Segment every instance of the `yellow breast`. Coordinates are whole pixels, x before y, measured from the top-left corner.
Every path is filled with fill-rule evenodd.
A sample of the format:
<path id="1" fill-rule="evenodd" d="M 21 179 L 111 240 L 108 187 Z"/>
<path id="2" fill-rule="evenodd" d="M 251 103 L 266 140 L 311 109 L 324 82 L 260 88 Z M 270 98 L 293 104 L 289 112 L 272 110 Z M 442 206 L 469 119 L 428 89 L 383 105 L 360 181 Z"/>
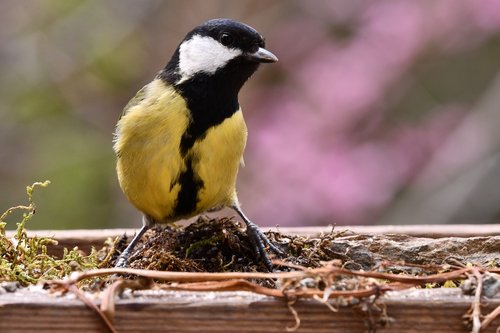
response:
<path id="1" fill-rule="evenodd" d="M 216 126 L 209 129 L 201 140 L 197 141 L 183 158 L 179 149 L 181 138 L 190 121 L 190 115 L 184 100 L 174 89 L 160 80 L 156 80 L 145 87 L 141 101 L 130 107 L 120 120 L 117 126 L 115 149 L 118 155 L 117 168 L 118 178 L 122 189 L 131 203 L 144 213 L 152 217 L 158 222 L 170 222 L 197 214 L 216 206 L 229 205 L 237 202 L 235 190 L 236 177 L 240 161 L 245 147 L 247 132 L 244 120 L 240 110 Z M 178 182 L 179 175 L 186 170 L 185 158 L 192 161 L 193 173 L 204 183 L 198 193 L 198 200 L 194 211 L 183 216 L 175 216 L 175 207 L 181 186 Z"/>
<path id="2" fill-rule="evenodd" d="M 183 167 L 183 161 L 178 150 L 180 139 L 188 124 L 189 116 L 185 101 L 174 90 L 159 80 L 155 80 L 145 87 L 143 100 L 136 105 L 131 107 L 121 118 L 117 126 L 117 137 L 114 150 L 118 153 L 117 170 L 120 186 L 131 203 L 144 213 L 158 220 L 171 214 L 180 186 L 172 183 L 176 176 Z"/>
<path id="3" fill-rule="evenodd" d="M 196 142 L 191 150 L 195 161 L 194 170 L 203 182 L 203 186 L 198 194 L 197 214 L 216 206 L 227 206 L 237 203 L 237 198 L 235 188 L 237 174 L 242 157 L 246 142 L 247 134 L 247 130 L 241 110 L 239 110 L 229 118 L 226 118 L 222 123 L 208 130 L 204 139 Z"/>

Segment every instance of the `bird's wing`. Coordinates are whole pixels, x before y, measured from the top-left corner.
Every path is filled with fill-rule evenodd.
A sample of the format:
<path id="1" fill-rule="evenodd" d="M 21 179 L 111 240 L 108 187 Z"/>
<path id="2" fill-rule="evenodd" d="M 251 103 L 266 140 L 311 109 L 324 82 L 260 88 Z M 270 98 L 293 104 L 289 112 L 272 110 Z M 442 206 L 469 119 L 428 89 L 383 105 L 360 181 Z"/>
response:
<path id="1" fill-rule="evenodd" d="M 138 91 L 134 97 L 127 103 L 122 112 L 120 116 L 120 120 L 130 109 L 139 104 L 144 100 L 146 95 L 146 91 L 147 85 L 146 85 Z"/>

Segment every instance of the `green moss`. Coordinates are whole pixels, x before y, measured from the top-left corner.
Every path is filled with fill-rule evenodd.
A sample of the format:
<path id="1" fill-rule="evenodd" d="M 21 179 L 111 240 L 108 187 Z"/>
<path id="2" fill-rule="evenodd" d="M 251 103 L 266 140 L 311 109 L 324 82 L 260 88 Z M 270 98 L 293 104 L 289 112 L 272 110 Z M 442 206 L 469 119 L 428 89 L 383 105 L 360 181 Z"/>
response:
<path id="1" fill-rule="evenodd" d="M 452 280 L 448 280 L 443 283 L 442 287 L 447 288 L 458 288 L 457 283 L 456 283 Z"/>
<path id="2" fill-rule="evenodd" d="M 223 235 L 222 234 L 218 234 L 214 236 L 207 239 L 203 239 L 198 241 L 191 244 L 186 251 L 185 258 L 189 258 L 191 253 L 204 247 L 211 246 L 215 246 L 217 243 L 223 239 Z"/>
<path id="3" fill-rule="evenodd" d="M 36 283 L 42 280 L 60 279 L 75 271 L 79 271 L 87 269 L 97 268 L 100 261 L 102 254 L 93 249 L 90 255 L 84 255 L 76 247 L 70 250 L 65 249 L 62 258 L 57 258 L 48 254 L 48 247 L 56 245 L 57 241 L 49 237 L 29 237 L 26 230 L 26 224 L 32 219 L 36 212 L 36 206 L 33 200 L 33 192 L 40 187 L 46 187 L 50 184 L 49 180 L 44 182 L 37 182 L 32 185 L 27 187 L 28 205 L 21 205 L 10 208 L 0 216 L 0 281 L 15 281 L 24 286 Z M 17 228 L 13 237 L 7 237 L 6 233 L 7 219 L 14 211 L 23 211 L 21 220 L 17 224 Z"/>

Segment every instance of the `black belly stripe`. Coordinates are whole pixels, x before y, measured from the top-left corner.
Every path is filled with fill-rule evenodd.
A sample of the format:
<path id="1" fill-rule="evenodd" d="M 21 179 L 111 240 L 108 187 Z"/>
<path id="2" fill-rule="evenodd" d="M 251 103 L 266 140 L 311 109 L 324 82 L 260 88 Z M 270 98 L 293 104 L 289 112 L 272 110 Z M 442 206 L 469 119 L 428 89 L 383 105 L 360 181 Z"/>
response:
<path id="1" fill-rule="evenodd" d="M 182 84 L 175 87 L 184 98 L 190 111 L 191 118 L 189 124 L 181 138 L 179 149 L 181 156 L 185 159 L 186 170 L 179 175 L 177 182 L 181 186 L 177 199 L 174 211 L 175 216 L 187 216 L 194 213 L 199 199 L 199 191 L 204 187 L 204 183 L 194 171 L 194 162 L 190 156 L 192 148 L 196 142 L 204 139 L 209 129 L 216 126 L 221 123 L 227 118 L 231 117 L 239 108 L 236 94 L 224 94 L 225 90 L 220 90 L 214 89 L 215 84 L 206 84 L 213 79 L 210 79 L 201 73 L 190 80 Z M 200 152 L 206 154 L 210 154 L 214 152 Z"/>
<path id="2" fill-rule="evenodd" d="M 194 130 L 193 127 L 194 127 L 193 123 L 190 123 L 181 138 L 179 148 L 181 155 L 181 156 L 185 157 L 190 149 L 191 149 L 196 141 L 201 141 L 205 137 L 207 128 L 206 128 L 202 134 L 198 133 L 198 131 Z M 195 132 L 194 134 L 191 132 Z"/>
<path id="3" fill-rule="evenodd" d="M 198 194 L 201 188 L 203 188 L 204 183 L 198 176 L 194 174 L 193 163 L 192 158 L 188 158 L 185 160 L 186 164 L 186 170 L 179 175 L 178 179 L 178 183 L 180 186 L 180 190 L 178 194 L 177 199 L 174 210 L 174 216 L 184 216 L 192 214 L 195 211 L 198 200 L 199 202 Z"/>
<path id="4" fill-rule="evenodd" d="M 258 67 L 258 63 L 249 63 L 237 58 L 232 60 L 225 66 L 213 74 L 209 74 L 201 72 L 196 74 L 184 82 L 178 83 L 181 76 L 177 73 L 179 57 L 177 50 L 172 59 L 163 71 L 157 76 L 167 84 L 172 85 L 177 92 L 185 99 L 191 118 L 189 124 L 180 141 L 179 151 L 185 162 L 186 170 L 182 172 L 171 186 L 179 183 L 180 189 L 174 209 L 174 215 L 179 217 L 194 214 L 199 198 L 199 192 L 204 186 L 204 181 L 194 172 L 194 164 L 199 161 L 193 161 L 191 151 L 196 142 L 204 139 L 208 130 L 220 124 L 239 110 L 238 93 L 243 84 Z M 196 152 L 202 154 L 213 154 L 211 151 Z"/>

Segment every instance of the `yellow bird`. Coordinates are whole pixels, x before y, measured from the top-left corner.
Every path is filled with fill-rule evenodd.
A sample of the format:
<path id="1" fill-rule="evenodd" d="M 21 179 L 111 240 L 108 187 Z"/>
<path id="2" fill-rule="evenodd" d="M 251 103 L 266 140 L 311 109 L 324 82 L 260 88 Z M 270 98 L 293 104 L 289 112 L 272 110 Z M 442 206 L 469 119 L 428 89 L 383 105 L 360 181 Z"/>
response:
<path id="1" fill-rule="evenodd" d="M 229 207 L 236 211 L 244 221 L 257 258 L 261 258 L 268 269 L 272 271 L 272 265 L 265 250 L 266 245 L 275 252 L 281 253 L 255 225 L 245 216 L 240 208 L 235 187 L 238 170 L 247 140 L 247 129 L 238 100 L 238 93 L 245 82 L 257 69 L 260 63 L 270 63 L 278 61 L 277 57 L 266 49 L 263 37 L 255 30 L 247 25 L 228 19 L 212 19 L 195 28 L 187 34 L 164 69 L 160 71 L 153 81 L 143 87 L 126 106 L 116 127 L 114 145 L 117 158 L 117 172 L 120 185 L 128 200 L 143 213 L 143 226 L 117 260 L 116 267 L 124 267 L 137 242 L 150 227 L 156 224 L 165 224 L 192 217 L 206 211 Z"/>

